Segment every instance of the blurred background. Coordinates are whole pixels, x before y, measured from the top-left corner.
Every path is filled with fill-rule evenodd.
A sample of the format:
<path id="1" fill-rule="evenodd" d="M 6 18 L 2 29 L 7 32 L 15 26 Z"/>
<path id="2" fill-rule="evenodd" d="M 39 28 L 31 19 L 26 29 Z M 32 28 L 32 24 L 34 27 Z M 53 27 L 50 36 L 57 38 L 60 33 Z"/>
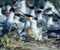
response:
<path id="1" fill-rule="evenodd" d="M 42 5 L 43 4 L 43 0 L 30 0 L 32 4 L 37 5 L 35 6 Z M 3 4 L 1 5 L 8 4 L 12 4 L 13 0 L 0 0 L 0 5 Z M 55 6 L 60 8 L 60 0 L 48 0 L 51 1 Z"/>

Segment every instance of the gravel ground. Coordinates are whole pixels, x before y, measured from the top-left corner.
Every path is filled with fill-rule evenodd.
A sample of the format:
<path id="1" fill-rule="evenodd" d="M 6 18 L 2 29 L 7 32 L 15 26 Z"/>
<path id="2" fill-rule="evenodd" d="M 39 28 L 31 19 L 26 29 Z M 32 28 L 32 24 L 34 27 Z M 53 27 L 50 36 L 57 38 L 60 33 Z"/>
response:
<path id="1" fill-rule="evenodd" d="M 19 40 L 13 37 L 13 34 L 16 34 L 16 32 L 11 32 L 13 33 L 9 32 L 12 34 L 8 34 L 4 36 L 0 37 L 0 46 L 0 50 L 60 50 L 60 41 L 54 41 L 56 40 L 52 38 L 48 39 L 47 36 L 44 36 L 42 41 L 39 42 L 31 40 L 32 41 L 26 42 L 25 42 L 21 39 L 24 39 L 20 37 L 20 39 Z M 4 45 L 1 46 L 2 43 Z"/>
<path id="2" fill-rule="evenodd" d="M 0 39 L 3 41 L 0 41 L 2 42 L 0 43 L 5 45 L 1 47 L 0 50 L 60 50 L 58 47 L 59 47 L 58 44 L 54 44 L 55 40 L 54 42 L 54 39 L 49 39 L 45 37 L 43 40 L 44 41 L 39 42 L 35 41 L 25 42 L 20 40 L 22 39 L 18 40 L 14 39 L 16 38 L 10 37 L 10 38 L 7 36 L 4 37 Z M 14 46 L 15 47 L 12 46 L 13 44 Z M 4 40 L 5 40 L 5 41 L 4 42 Z M 10 44 L 9 45 L 9 43 L 10 43 Z"/>

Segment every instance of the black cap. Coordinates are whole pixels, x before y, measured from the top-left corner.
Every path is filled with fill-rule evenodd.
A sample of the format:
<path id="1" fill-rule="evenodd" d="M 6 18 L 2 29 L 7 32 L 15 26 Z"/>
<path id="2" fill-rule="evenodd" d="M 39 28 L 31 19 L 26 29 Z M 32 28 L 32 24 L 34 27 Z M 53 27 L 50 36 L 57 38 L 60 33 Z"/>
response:
<path id="1" fill-rule="evenodd" d="M 55 16 L 52 14 L 46 14 L 50 17 Z"/>
<path id="2" fill-rule="evenodd" d="M 32 5 L 29 6 L 30 9 L 34 9 L 36 7 Z"/>
<path id="3" fill-rule="evenodd" d="M 12 5 L 16 3 L 17 2 L 19 1 L 13 1 Z"/>
<path id="4" fill-rule="evenodd" d="M 34 17 L 32 15 L 28 14 L 24 14 L 24 15 L 30 17 Z"/>
<path id="5" fill-rule="evenodd" d="M 40 6 L 40 9 L 44 9 L 44 6 Z"/>
<path id="6" fill-rule="evenodd" d="M 39 7 L 36 12 L 37 13 L 41 13 L 44 8 L 44 6 L 39 6 Z"/>
<path id="7" fill-rule="evenodd" d="M 10 11 L 15 12 L 15 9 L 13 8 L 11 8 Z"/>
<path id="8" fill-rule="evenodd" d="M 45 10 L 46 12 L 51 11 L 52 8 L 48 7 L 50 8 L 48 8 Z"/>
<path id="9" fill-rule="evenodd" d="M 41 10 L 37 10 L 36 13 L 41 13 L 42 11 Z"/>
<path id="10" fill-rule="evenodd" d="M 16 16 L 21 16 L 21 14 L 16 13 L 18 14 L 15 13 Z"/>

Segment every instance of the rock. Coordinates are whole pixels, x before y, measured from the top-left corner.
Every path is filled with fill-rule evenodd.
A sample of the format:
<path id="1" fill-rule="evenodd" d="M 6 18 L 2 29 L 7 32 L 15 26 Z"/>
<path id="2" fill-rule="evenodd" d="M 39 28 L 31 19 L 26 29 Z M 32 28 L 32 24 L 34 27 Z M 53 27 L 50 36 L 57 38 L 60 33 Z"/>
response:
<path id="1" fill-rule="evenodd" d="M 50 33 L 48 36 L 48 37 L 53 38 L 57 38 L 57 35 L 54 33 Z"/>

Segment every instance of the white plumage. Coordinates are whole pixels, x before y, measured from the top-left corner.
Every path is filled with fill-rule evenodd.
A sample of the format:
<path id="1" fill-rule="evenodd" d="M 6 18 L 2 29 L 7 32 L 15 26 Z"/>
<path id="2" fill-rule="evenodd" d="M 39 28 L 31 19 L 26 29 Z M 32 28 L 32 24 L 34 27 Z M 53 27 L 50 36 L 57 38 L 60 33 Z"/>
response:
<path id="1" fill-rule="evenodd" d="M 51 2 L 47 1 L 44 7 L 44 9 L 51 8 L 51 10 L 46 13 L 48 14 L 54 14 L 54 13 L 58 15 L 59 15 L 59 13 Z M 54 27 L 58 27 L 58 24 L 57 23 L 53 21 L 53 16 L 49 17 L 47 24 L 47 27 L 52 27 L 50 26 Z"/>
<path id="2" fill-rule="evenodd" d="M 51 2 L 47 1 L 44 6 L 44 9 L 51 8 L 51 11 L 59 15 L 59 13 L 56 9 L 55 7 Z"/>
<path id="3" fill-rule="evenodd" d="M 20 9 L 23 13 L 27 13 L 26 9 L 26 5 L 25 2 L 27 1 L 24 0 L 20 2 Z"/>
<path id="4" fill-rule="evenodd" d="M 4 23 L 6 21 L 7 17 L 6 16 L 2 14 L 2 11 L 0 7 L 0 23 Z"/>
<path id="5" fill-rule="evenodd" d="M 8 17 L 8 21 L 7 19 L 8 23 L 14 23 L 14 13 L 12 12 L 11 11 Z"/>

